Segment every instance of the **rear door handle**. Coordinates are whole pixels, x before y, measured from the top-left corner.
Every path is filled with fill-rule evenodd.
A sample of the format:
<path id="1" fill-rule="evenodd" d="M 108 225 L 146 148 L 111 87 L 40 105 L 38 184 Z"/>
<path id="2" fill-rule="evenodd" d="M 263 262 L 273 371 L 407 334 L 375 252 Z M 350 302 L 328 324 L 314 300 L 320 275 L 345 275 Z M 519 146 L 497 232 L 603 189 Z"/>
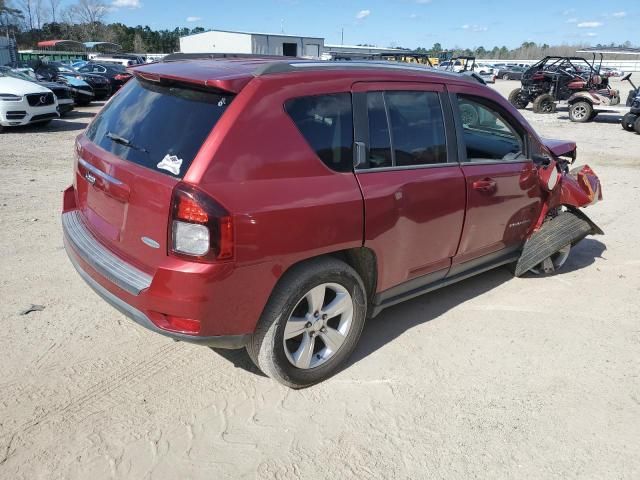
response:
<path id="1" fill-rule="evenodd" d="M 497 186 L 496 181 L 490 178 L 485 178 L 481 180 L 477 180 L 472 183 L 472 188 L 481 192 L 489 193 L 495 191 Z"/>

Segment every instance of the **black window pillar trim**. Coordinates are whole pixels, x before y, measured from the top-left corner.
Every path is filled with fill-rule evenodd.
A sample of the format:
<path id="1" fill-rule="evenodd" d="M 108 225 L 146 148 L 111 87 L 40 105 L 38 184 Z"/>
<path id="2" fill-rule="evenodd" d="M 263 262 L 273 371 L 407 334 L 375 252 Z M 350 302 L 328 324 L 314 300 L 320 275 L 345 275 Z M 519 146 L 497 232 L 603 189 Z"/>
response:
<path id="1" fill-rule="evenodd" d="M 352 94 L 352 106 L 354 137 L 354 170 L 356 165 L 358 169 L 365 169 L 369 168 L 368 154 L 369 144 L 368 117 L 366 92 L 356 92 Z M 366 149 L 365 162 L 357 165 L 358 159 L 356 158 L 357 152 L 355 146 L 356 142 L 364 143 Z"/>
<path id="2" fill-rule="evenodd" d="M 461 153 L 456 124 L 455 116 L 450 97 L 446 92 L 439 92 L 438 94 L 441 106 L 445 128 L 445 136 L 447 155 L 447 164 L 451 164 L 460 163 Z"/>

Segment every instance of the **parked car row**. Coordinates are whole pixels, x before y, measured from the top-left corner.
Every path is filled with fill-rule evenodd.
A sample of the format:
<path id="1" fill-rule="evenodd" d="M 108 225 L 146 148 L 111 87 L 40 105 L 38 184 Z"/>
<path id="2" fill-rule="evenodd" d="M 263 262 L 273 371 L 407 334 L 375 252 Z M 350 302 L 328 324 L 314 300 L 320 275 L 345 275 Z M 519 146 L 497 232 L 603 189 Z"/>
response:
<path id="1" fill-rule="evenodd" d="M 74 106 L 85 106 L 95 100 L 105 100 L 122 87 L 132 76 L 123 65 L 116 63 L 108 63 L 86 62 L 76 68 L 59 62 L 39 62 L 32 64 L 18 64 L 12 67 L 0 67 L 0 131 L 5 127 L 24 125 L 32 123 L 45 123 L 56 117 L 63 116 L 73 110 Z M 44 95 L 43 100 L 38 99 Z"/>
<path id="2" fill-rule="evenodd" d="M 6 127 L 26 125 L 31 123 L 40 124 L 45 124 L 60 116 L 59 109 L 59 104 L 55 94 L 48 88 L 34 81 L 30 81 L 7 75 L 4 71 L 0 71 L 0 133 Z"/>

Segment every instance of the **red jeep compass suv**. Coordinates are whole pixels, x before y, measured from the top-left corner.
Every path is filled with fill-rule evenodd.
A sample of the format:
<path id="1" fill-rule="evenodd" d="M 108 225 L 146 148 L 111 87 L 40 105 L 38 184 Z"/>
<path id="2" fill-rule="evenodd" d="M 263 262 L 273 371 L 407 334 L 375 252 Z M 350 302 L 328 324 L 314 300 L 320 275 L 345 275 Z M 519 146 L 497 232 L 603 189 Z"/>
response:
<path id="1" fill-rule="evenodd" d="M 562 156 L 575 157 L 575 143 L 542 140 L 504 98 L 470 77 L 407 65 L 361 62 L 339 63 L 246 58 L 242 59 L 186 59 L 134 67 L 134 77 L 102 110 L 75 143 L 75 182 L 65 191 L 62 219 L 66 251 L 81 276 L 101 297 L 142 326 L 175 339 L 224 348 L 246 348 L 258 368 L 291 388 L 311 385 L 333 374 L 354 350 L 365 321 L 383 308 L 497 266 L 514 263 L 517 274 L 532 269 L 549 273 L 564 263 L 571 245 L 599 228 L 577 209 L 601 198 L 599 180 L 588 167 L 570 173 Z"/>

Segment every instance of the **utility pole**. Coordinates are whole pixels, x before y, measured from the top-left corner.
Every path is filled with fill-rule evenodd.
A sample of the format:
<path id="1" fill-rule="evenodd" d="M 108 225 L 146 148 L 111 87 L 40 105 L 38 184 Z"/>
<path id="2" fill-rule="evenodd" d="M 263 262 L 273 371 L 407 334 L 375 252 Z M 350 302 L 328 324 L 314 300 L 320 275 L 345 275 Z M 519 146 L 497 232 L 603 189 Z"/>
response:
<path id="1" fill-rule="evenodd" d="M 342 27 L 341 32 L 341 45 L 344 45 L 344 27 Z"/>

